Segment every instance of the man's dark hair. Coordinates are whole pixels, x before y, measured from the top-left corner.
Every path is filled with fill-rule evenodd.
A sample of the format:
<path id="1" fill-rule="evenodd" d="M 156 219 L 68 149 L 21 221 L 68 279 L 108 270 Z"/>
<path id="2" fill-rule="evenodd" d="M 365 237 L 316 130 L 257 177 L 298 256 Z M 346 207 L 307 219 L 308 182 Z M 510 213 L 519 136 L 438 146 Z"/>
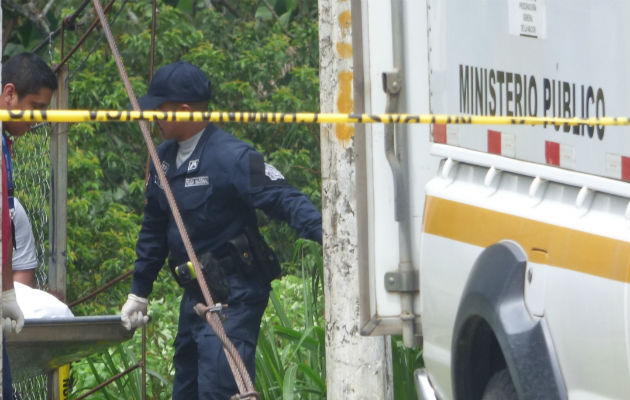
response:
<path id="1" fill-rule="evenodd" d="M 56 76 L 51 69 L 37 54 L 30 52 L 23 52 L 12 57 L 2 65 L 2 86 L 11 83 L 15 86 L 18 96 L 22 97 L 31 94 L 37 94 L 43 86 L 54 91 L 58 88 Z"/>

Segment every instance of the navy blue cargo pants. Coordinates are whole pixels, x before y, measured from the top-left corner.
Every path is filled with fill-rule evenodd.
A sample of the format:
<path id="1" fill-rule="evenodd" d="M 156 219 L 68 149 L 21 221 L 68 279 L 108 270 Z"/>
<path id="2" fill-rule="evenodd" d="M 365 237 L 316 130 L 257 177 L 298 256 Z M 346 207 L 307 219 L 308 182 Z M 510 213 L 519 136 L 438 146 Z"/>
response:
<path id="1" fill-rule="evenodd" d="M 174 361 L 175 375 L 172 400 L 226 400 L 239 392 L 225 355 L 221 342 L 216 336 L 209 324 L 194 312 L 193 306 L 199 301 L 185 291 L 180 306 L 179 326 L 174 345 L 175 349 Z M 268 302 L 270 285 L 257 279 L 246 279 L 240 276 L 232 275 L 227 277 L 230 285 L 230 293 L 227 299 L 228 308 L 222 312 L 228 318 L 223 324 L 225 331 L 241 356 L 253 382 L 255 378 L 255 354 L 261 319 Z"/>

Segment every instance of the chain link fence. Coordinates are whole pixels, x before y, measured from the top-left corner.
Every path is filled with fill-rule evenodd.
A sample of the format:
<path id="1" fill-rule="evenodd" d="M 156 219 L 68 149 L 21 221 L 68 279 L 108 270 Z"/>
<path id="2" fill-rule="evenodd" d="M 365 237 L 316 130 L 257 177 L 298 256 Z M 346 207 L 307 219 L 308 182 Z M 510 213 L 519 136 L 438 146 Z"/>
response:
<path id="1" fill-rule="evenodd" d="M 36 288 L 47 291 L 48 285 L 50 195 L 50 134 L 51 130 L 49 124 L 40 124 L 22 137 L 15 139 L 12 150 L 14 167 L 15 197 L 19 199 L 24 207 L 32 225 L 36 247 L 38 266 L 35 272 Z M 34 377 L 18 381 L 14 380 L 14 400 L 44 400 L 48 399 L 47 386 L 47 376 L 43 374 Z"/>
<path id="2" fill-rule="evenodd" d="M 36 288 L 46 290 L 48 286 L 48 249 L 50 201 L 50 127 L 46 124 L 41 124 L 24 136 L 15 140 L 13 147 L 13 153 L 15 189 L 15 195 L 23 205 L 31 222 L 36 245 L 38 264 L 36 271 Z"/>

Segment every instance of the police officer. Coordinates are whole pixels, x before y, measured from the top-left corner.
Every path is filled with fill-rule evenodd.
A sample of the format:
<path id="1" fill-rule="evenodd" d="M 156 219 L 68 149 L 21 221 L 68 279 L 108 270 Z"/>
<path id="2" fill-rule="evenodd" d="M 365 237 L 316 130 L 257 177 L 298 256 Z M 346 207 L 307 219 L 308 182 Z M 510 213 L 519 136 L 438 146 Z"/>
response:
<path id="1" fill-rule="evenodd" d="M 255 377 L 255 353 L 261 318 L 268 302 L 270 281 L 280 273 L 276 262 L 258 233 L 256 209 L 260 209 L 270 216 L 287 222 L 301 237 L 322 242 L 321 215 L 305 195 L 288 184 L 280 172 L 264 161 L 262 156 L 249 145 L 214 125 L 203 122 L 177 122 L 159 121 L 159 126 L 165 141 L 158 148 L 158 155 L 195 251 L 199 258 L 215 301 L 226 303 L 224 328 L 243 359 L 251 377 Z M 147 185 L 143 221 L 136 248 L 137 255 L 130 295 L 121 310 L 123 325 L 129 330 L 147 322 L 147 298 L 166 256 L 177 280 L 184 288 L 180 311 L 178 331 L 175 342 L 173 399 L 226 399 L 238 392 L 220 342 L 208 324 L 193 311 L 193 306 L 201 300 L 198 285 L 190 283 L 189 276 L 185 277 L 187 257 L 186 252 L 153 165 Z M 147 94 L 138 100 L 143 110 L 183 111 L 206 111 L 211 97 L 211 84 L 200 69 L 188 62 L 178 62 L 161 67 L 153 77 Z M 243 254 L 254 256 L 243 260 Z"/>

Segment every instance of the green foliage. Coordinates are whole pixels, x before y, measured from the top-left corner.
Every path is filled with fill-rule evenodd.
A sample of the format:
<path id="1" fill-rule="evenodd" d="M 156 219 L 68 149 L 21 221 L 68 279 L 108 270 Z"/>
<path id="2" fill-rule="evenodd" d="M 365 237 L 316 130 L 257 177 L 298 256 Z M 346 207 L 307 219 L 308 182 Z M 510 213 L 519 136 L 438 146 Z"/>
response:
<path id="1" fill-rule="evenodd" d="M 275 21 L 240 20 L 238 24 L 216 11 L 207 9 L 191 14 L 181 0 L 175 7 L 161 5 L 157 23 L 155 67 L 181 59 L 195 63 L 207 73 L 213 84 L 214 99 L 210 107 L 228 110 L 255 110 L 310 111 L 318 109 L 317 46 L 316 19 L 306 19 L 307 14 L 290 26 L 292 39 L 278 29 Z M 75 269 L 89 273 L 95 266 L 104 264 L 108 259 L 95 260 L 96 249 L 89 249 L 82 243 L 99 243 L 101 232 L 85 236 L 90 224 L 79 215 L 92 200 L 86 188 L 103 197 L 101 203 L 114 201 L 123 205 L 132 220 L 141 213 L 142 204 L 141 183 L 144 178 L 147 156 L 144 142 L 137 126 L 130 124 L 79 124 L 71 126 L 71 161 L 69 173 L 81 179 L 68 179 L 71 185 L 80 184 L 79 188 L 70 191 L 81 194 L 82 200 L 69 201 L 69 225 L 79 225 L 69 235 L 69 248 Z M 231 124 L 224 127 L 239 137 L 253 144 L 273 162 L 281 162 L 280 170 L 287 172 L 290 182 L 311 196 L 316 204 L 320 203 L 319 142 L 318 126 L 312 125 Z M 102 46 L 90 54 L 83 50 L 92 48 L 87 44 L 70 60 L 71 82 L 71 108 L 121 109 L 128 107 L 128 101 L 109 50 Z M 120 19 L 111 26 L 117 39 L 133 86 L 139 95 L 147 90 L 150 31 L 150 2 L 126 3 L 127 10 L 143 21 L 131 28 Z M 263 228 L 273 248 L 279 249 L 280 259 L 286 262 L 291 256 L 286 250 L 295 239 L 293 232 L 284 224 L 274 223 L 262 216 Z M 127 222 L 112 220 L 105 207 L 95 207 L 88 218 L 99 218 L 101 224 L 126 226 Z M 118 263 L 131 267 L 132 258 L 121 258 Z M 107 281 L 115 276 L 106 271 L 101 277 Z M 79 288 L 72 295 L 86 292 L 85 288 Z M 66 38 L 69 47 L 75 38 L 71 36 Z M 131 242 L 126 247 L 135 248 Z"/>
<path id="2" fill-rule="evenodd" d="M 270 299 L 271 304 L 263 318 L 256 356 L 256 388 L 262 399 L 322 399 L 326 397 L 325 373 L 325 342 L 323 312 L 323 286 L 321 282 L 323 271 L 321 248 L 318 244 L 300 240 L 295 248 L 292 269 L 298 271 L 301 276 L 289 275 L 278 281 L 274 281 Z"/>
<path id="3" fill-rule="evenodd" d="M 212 80 L 214 96 L 211 107 L 224 110 L 287 111 L 314 111 L 318 110 L 317 43 L 316 8 L 313 1 L 309 8 L 301 1 L 301 9 L 290 2 L 275 2 L 278 12 L 291 14 L 290 23 L 281 27 L 275 19 L 255 18 L 258 2 L 244 1 L 230 3 L 243 14 L 236 15 L 217 9 L 202 8 L 199 1 L 172 1 L 168 4 L 159 2 L 155 55 L 156 67 L 182 58 L 200 66 Z M 132 267 L 136 237 L 142 213 L 144 180 L 147 162 L 146 145 L 137 125 L 126 123 L 83 123 L 71 125 L 69 134 L 68 191 L 68 275 L 71 279 L 67 297 L 72 300 L 83 296 Z M 310 196 L 316 205 L 320 204 L 319 134 L 317 125 L 230 124 L 223 127 L 254 145 L 285 173 L 291 182 Z M 83 109 L 126 109 L 129 103 L 114 60 L 100 33 L 93 33 L 69 61 L 70 108 Z M 151 2 L 115 2 L 109 20 L 137 96 L 145 92 L 148 84 Z M 290 258 L 295 235 L 285 224 L 272 222 L 265 216 L 261 216 L 262 230 L 285 264 Z M 73 310 L 78 314 L 116 313 L 128 284 L 122 284 L 113 288 L 111 292 Z M 24 48 L 33 47 L 45 37 L 33 24 L 25 23 L 32 34 L 28 39 L 14 30 L 9 43 Z M 78 17 L 75 32 L 65 31 L 65 51 L 74 45 L 91 20 L 87 15 Z M 60 1 L 47 14 L 50 22 L 58 21 L 74 10 L 74 2 Z M 172 282 L 156 283 L 155 297 L 174 293 Z M 53 48 L 45 47 L 40 54 L 57 62 L 62 57 L 58 46 Z M 25 22 L 27 18 L 5 8 L 5 17 Z M 153 139 L 156 144 L 161 142 L 157 133 Z"/>
<path id="4" fill-rule="evenodd" d="M 159 0 L 158 7 L 155 58 L 156 67 L 182 59 L 194 63 L 207 73 L 213 84 L 212 110 L 273 111 L 295 112 L 319 110 L 317 0 L 268 0 L 273 12 L 263 2 L 256 0 L 207 1 L 195 0 Z M 77 299 L 132 268 L 135 255 L 135 242 L 142 217 L 144 183 L 147 161 L 146 145 L 137 125 L 128 123 L 83 123 L 70 125 L 68 155 L 68 300 Z M 297 241 L 294 233 L 286 224 L 274 222 L 260 214 L 263 234 L 277 252 L 283 264 L 284 279 L 273 283 L 271 305 L 264 316 L 257 354 L 257 388 L 265 399 L 315 399 L 326 398 L 321 246 L 307 241 Z M 262 124 L 226 124 L 221 127 L 252 144 L 298 188 L 307 194 L 319 208 L 321 203 L 319 125 L 313 124 Z M 101 32 L 96 29 L 69 61 L 70 109 L 127 109 L 129 102 L 114 60 Z M 150 399 L 169 399 L 173 377 L 172 343 L 175 338 L 180 290 L 164 268 L 154 286 L 150 306 L 153 319 L 148 328 L 147 364 L 150 371 L 148 391 Z M 149 81 L 152 1 L 123 1 L 115 2 L 108 18 L 136 95 L 145 94 Z M 136 333 L 133 340 L 73 365 L 77 395 L 139 360 L 140 334 Z M 11 20 L 15 29 L 7 33 L 4 55 L 32 49 L 46 37 L 46 32 L 2 1 L 4 26 Z M 116 314 L 126 298 L 129 285 L 127 280 L 72 311 L 77 315 Z M 91 397 L 96 399 L 139 398 L 139 370 Z M 43 16 L 53 28 L 77 6 L 77 0 L 57 0 Z M 75 45 L 94 17 L 94 12 L 86 12 L 76 20 L 75 30 L 64 33 L 64 54 Z M 395 360 L 396 375 L 407 377 L 419 358 L 398 348 L 394 341 Z M 45 59 L 57 64 L 62 58 L 57 40 L 54 48 L 45 47 L 39 52 Z M 42 9 L 49 0 L 32 0 L 31 4 Z M 24 193 L 27 209 L 31 212 L 34 202 Z M 48 180 L 48 169 L 39 172 Z M 161 142 L 156 132 L 151 140 Z M 30 163 L 27 157 L 15 162 Z"/>
<path id="5" fill-rule="evenodd" d="M 151 399 L 169 399 L 173 381 L 174 369 L 172 361 L 172 347 L 177 329 L 179 302 L 182 296 L 168 295 L 166 297 L 150 301 L 149 310 L 153 320 L 146 326 L 147 342 L 146 360 L 147 366 L 147 397 Z M 102 354 L 96 354 L 72 365 L 72 372 L 74 379 L 73 396 L 77 396 L 83 393 L 135 364 L 141 359 L 142 331 L 138 329 L 131 341 L 119 345 Z M 141 399 L 142 378 L 140 369 L 136 369 L 128 375 L 107 386 L 90 397 L 90 399 Z"/>
<path id="6" fill-rule="evenodd" d="M 88 357 L 85 363 L 73 366 L 73 373 L 76 377 L 78 375 L 83 378 L 73 388 L 73 392 L 77 395 L 89 390 L 110 377 L 129 368 L 137 363 L 133 350 L 128 343 L 117 345 L 117 346 L 97 357 L 93 356 Z M 98 392 L 91 398 L 108 399 L 141 399 L 141 375 L 137 369 L 123 379 L 116 380 L 104 389 Z"/>
<path id="7" fill-rule="evenodd" d="M 293 251 L 292 269 L 300 272 L 301 276 L 289 275 L 272 283 L 271 302 L 263 317 L 256 356 L 257 372 L 256 387 L 263 399 L 293 398 L 302 399 L 325 399 L 325 348 L 323 312 L 323 290 L 321 280 L 323 270 L 320 244 L 300 240 Z M 153 298 L 148 306 L 152 320 L 147 326 L 147 350 L 146 354 L 148 371 L 147 394 L 150 399 L 170 399 L 174 370 L 172 361 L 173 351 L 172 345 L 177 331 L 178 305 L 181 299 L 180 295 L 168 295 L 163 298 Z M 141 355 L 141 335 L 139 329 L 131 341 L 117 346 L 102 354 L 97 354 L 72 365 L 74 379 L 73 396 L 77 396 L 136 363 Z M 136 370 L 130 374 L 89 397 L 96 399 L 137 399 L 141 381 L 140 371 Z"/>
<path id="8" fill-rule="evenodd" d="M 424 366 L 424 362 L 422 358 L 422 348 L 408 348 L 404 346 L 401 335 L 391 337 L 393 373 L 393 380 L 394 398 L 398 400 L 417 398 L 417 394 L 415 386 L 413 374 L 415 370 Z"/>

